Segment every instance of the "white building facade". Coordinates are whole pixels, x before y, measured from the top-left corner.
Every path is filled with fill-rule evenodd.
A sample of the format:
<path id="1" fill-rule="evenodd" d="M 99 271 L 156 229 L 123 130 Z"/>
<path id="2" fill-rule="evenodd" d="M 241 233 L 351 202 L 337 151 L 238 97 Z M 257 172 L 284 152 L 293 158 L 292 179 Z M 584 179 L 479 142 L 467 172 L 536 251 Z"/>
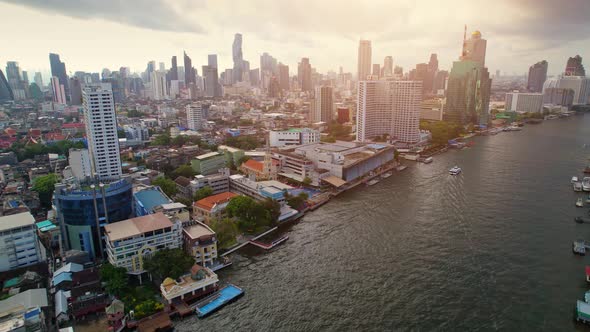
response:
<path id="1" fill-rule="evenodd" d="M 201 129 L 205 120 L 203 116 L 203 111 L 201 105 L 197 103 L 193 103 L 186 106 L 187 124 L 189 129 L 197 131 Z"/>
<path id="2" fill-rule="evenodd" d="M 40 243 L 36 232 L 35 219 L 28 211 L 22 213 L 0 217 L 0 272 L 7 271 L 39 263 L 44 261 L 46 257 L 45 250 Z"/>
<path id="3" fill-rule="evenodd" d="M 581 76 L 560 76 L 562 77 L 547 79 L 543 86 L 543 94 L 549 88 L 570 89 L 574 91 L 574 96 L 573 105 L 584 104 L 588 103 L 590 96 L 590 78 L 585 77 Z"/>
<path id="4" fill-rule="evenodd" d="M 87 85 L 83 90 L 83 103 L 86 131 L 91 162 L 93 167 L 94 174 L 101 181 L 115 181 L 121 178 L 122 173 L 119 144 L 117 130 L 117 122 L 111 85 L 107 83 L 93 85 Z"/>
<path id="5" fill-rule="evenodd" d="M 316 143 L 320 141 L 320 132 L 316 130 L 308 128 L 302 128 L 298 129 L 291 129 L 283 131 L 270 131 L 270 143 L 271 147 L 279 147 L 299 145 L 305 144 Z"/>
<path id="6" fill-rule="evenodd" d="M 82 181 L 86 179 L 91 177 L 91 163 L 88 149 L 70 149 L 68 158 L 69 166 L 74 176 L 78 181 Z"/>
<path id="7" fill-rule="evenodd" d="M 543 104 L 543 93 L 525 93 L 513 92 L 511 93 L 506 93 L 505 106 L 505 111 L 511 111 L 524 113 L 527 112 L 531 112 L 535 113 L 542 112 Z"/>
<path id="8" fill-rule="evenodd" d="M 381 135 L 389 135 L 395 140 L 406 143 L 417 143 L 420 139 L 419 125 L 420 113 L 420 106 L 422 99 L 422 81 L 360 81 L 358 88 L 357 115 L 357 141 L 363 142 Z"/>

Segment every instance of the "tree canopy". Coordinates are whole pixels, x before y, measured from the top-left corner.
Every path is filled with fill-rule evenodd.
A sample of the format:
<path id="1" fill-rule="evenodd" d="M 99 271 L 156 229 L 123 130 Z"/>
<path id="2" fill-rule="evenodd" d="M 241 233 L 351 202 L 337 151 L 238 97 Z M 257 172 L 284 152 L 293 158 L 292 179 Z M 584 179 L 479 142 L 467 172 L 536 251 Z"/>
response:
<path id="1" fill-rule="evenodd" d="M 190 165 L 182 165 L 172 172 L 172 177 L 175 178 L 179 176 L 183 176 L 190 179 L 195 175 L 195 171 L 193 169 Z"/>
<path id="2" fill-rule="evenodd" d="M 431 132 L 432 136 L 432 143 L 438 145 L 446 145 L 450 139 L 457 138 L 463 131 L 461 125 L 450 122 L 442 121 L 429 122 L 427 121 L 420 121 L 420 129 L 427 130 Z"/>
<path id="3" fill-rule="evenodd" d="M 150 257 L 144 260 L 144 268 L 155 277 L 163 280 L 167 277 L 175 279 L 189 272 L 190 268 L 195 264 L 195 259 L 187 254 L 181 249 L 164 249 L 158 251 Z"/>
<path id="4" fill-rule="evenodd" d="M 308 198 L 308 194 L 305 192 L 301 192 L 296 196 L 286 195 L 286 200 L 288 205 L 295 209 L 299 210 L 303 209 Z"/>
<path id="5" fill-rule="evenodd" d="M 218 248 L 228 248 L 236 243 L 236 236 L 240 233 L 236 224 L 233 220 L 228 218 L 222 219 L 212 219 L 210 223 L 211 224 L 211 228 L 215 231 L 218 242 Z"/>
<path id="6" fill-rule="evenodd" d="M 225 145 L 235 147 L 239 149 L 246 150 L 253 150 L 264 145 L 264 143 L 255 136 L 239 136 L 235 137 L 228 135 L 225 140 Z"/>
<path id="7" fill-rule="evenodd" d="M 109 263 L 106 263 L 101 266 L 99 271 L 101 280 L 106 283 L 105 287 L 108 293 L 116 296 L 121 297 L 128 285 L 127 272 L 125 268 L 121 267 L 116 267 Z"/>
<path id="8" fill-rule="evenodd" d="M 171 139 L 170 135 L 166 133 L 167 134 L 161 134 L 155 137 L 151 144 L 155 146 L 166 146 L 170 144 L 171 140 Z"/>
<path id="9" fill-rule="evenodd" d="M 172 197 L 177 193 L 177 189 L 176 184 L 174 181 L 163 176 L 160 176 L 152 181 L 152 185 L 159 186 L 162 190 L 168 197 Z"/>
<path id="10" fill-rule="evenodd" d="M 37 155 L 39 155 L 51 153 L 55 153 L 60 155 L 69 156 L 69 148 L 76 148 L 80 149 L 85 147 L 84 143 L 80 141 L 75 142 L 68 140 L 64 140 L 49 144 L 29 144 L 25 146 L 25 144 L 21 142 L 17 142 L 13 143 L 9 151 L 13 151 L 16 154 L 19 161 L 32 158 Z"/>
<path id="11" fill-rule="evenodd" d="M 213 194 L 213 190 L 211 187 L 207 186 L 197 190 L 194 196 L 194 200 L 197 201 L 212 195 Z"/>
<path id="12" fill-rule="evenodd" d="M 53 173 L 47 175 L 41 176 L 35 179 L 33 183 L 32 190 L 38 192 L 39 196 L 40 203 L 45 207 L 51 207 L 52 203 L 51 202 L 53 192 L 55 188 L 55 185 L 58 181 L 58 176 Z"/>
<path id="13" fill-rule="evenodd" d="M 234 217 L 238 219 L 238 227 L 241 231 L 250 233 L 254 232 L 258 229 L 268 226 L 272 223 L 272 217 L 271 212 L 262 204 L 258 203 L 253 199 L 247 196 L 238 196 L 231 199 L 226 208 L 229 216 Z"/>

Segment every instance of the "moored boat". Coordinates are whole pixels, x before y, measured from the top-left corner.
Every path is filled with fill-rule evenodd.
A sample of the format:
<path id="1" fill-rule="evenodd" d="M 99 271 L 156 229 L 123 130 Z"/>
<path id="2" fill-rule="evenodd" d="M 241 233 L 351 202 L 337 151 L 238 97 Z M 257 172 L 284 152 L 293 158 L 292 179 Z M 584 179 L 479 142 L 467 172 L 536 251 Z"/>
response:
<path id="1" fill-rule="evenodd" d="M 576 204 L 575 202 L 576 207 L 583 207 L 583 200 L 582 198 L 578 198 Z"/>
<path id="2" fill-rule="evenodd" d="M 584 177 L 582 181 L 582 187 L 583 191 L 585 191 L 590 192 L 590 177 Z"/>
<path id="3" fill-rule="evenodd" d="M 452 175 L 457 175 L 461 173 L 462 171 L 462 169 L 457 166 L 455 166 L 449 170 L 449 174 Z"/>
<path id="4" fill-rule="evenodd" d="M 371 186 L 376 184 L 380 181 L 379 180 L 375 178 L 371 180 L 366 183 L 367 185 Z"/>
<path id="5" fill-rule="evenodd" d="M 381 178 L 382 178 L 384 179 L 389 177 L 392 176 L 392 172 L 385 172 L 387 173 L 383 173 L 381 176 Z"/>
<path id="6" fill-rule="evenodd" d="M 578 182 L 575 182 L 573 185 L 573 190 L 577 192 L 581 192 L 582 190 L 582 183 Z"/>
<path id="7" fill-rule="evenodd" d="M 577 176 L 573 176 L 571 182 L 572 183 L 578 182 L 578 177 Z"/>

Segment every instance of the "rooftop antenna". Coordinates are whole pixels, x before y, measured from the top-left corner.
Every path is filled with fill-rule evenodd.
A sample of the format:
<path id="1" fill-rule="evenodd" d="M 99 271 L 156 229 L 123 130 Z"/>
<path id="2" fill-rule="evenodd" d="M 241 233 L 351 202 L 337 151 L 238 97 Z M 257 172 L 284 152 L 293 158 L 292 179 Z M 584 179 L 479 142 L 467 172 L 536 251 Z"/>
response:
<path id="1" fill-rule="evenodd" d="M 464 59 L 466 56 L 466 39 L 467 27 L 465 23 L 464 28 L 464 32 L 463 43 L 461 57 L 459 58 Z"/>

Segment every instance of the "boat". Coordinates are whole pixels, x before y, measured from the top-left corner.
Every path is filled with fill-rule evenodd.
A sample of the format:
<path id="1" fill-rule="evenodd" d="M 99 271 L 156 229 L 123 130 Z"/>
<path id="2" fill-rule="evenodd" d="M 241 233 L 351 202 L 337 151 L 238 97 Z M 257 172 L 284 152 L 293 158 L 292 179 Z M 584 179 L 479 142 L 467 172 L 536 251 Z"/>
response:
<path id="1" fill-rule="evenodd" d="M 581 192 L 582 190 L 582 183 L 578 182 L 575 182 L 573 185 L 573 190 L 577 192 Z"/>
<path id="2" fill-rule="evenodd" d="M 587 165 L 583 171 L 585 174 L 590 174 L 590 164 L 588 167 Z"/>
<path id="3" fill-rule="evenodd" d="M 400 165 L 396 167 L 396 171 L 400 172 L 406 169 L 408 167 L 404 165 Z"/>
<path id="4" fill-rule="evenodd" d="M 583 217 L 579 216 L 578 216 L 574 218 L 574 221 L 577 223 L 584 223 L 584 221 Z"/>
<path id="5" fill-rule="evenodd" d="M 586 203 L 590 203 L 590 194 L 586 199 Z"/>
<path id="6" fill-rule="evenodd" d="M 572 250 L 574 254 L 576 254 L 584 256 L 586 248 L 585 243 L 583 240 L 577 240 L 573 242 L 572 246 Z"/>
<path id="7" fill-rule="evenodd" d="M 590 266 L 587 266 L 585 267 L 586 281 L 590 283 Z M 585 301 L 588 302 L 589 302 L 586 297 L 586 295 L 585 297 Z M 586 294 L 584 294 L 587 295 L 588 293 L 587 291 Z"/>
<path id="8" fill-rule="evenodd" d="M 432 157 L 428 157 L 424 158 L 422 157 L 418 159 L 418 161 L 424 163 L 424 164 L 428 164 L 433 162 L 433 158 Z"/>
<path id="9" fill-rule="evenodd" d="M 590 191 L 590 177 L 584 177 L 582 181 L 582 187 L 583 191 Z"/>
<path id="10" fill-rule="evenodd" d="M 382 178 L 384 179 L 389 177 L 392 176 L 392 172 L 387 172 L 383 174 L 382 173 L 381 178 Z"/>
<path id="11" fill-rule="evenodd" d="M 195 310 L 199 318 L 203 318 L 218 310 L 227 304 L 233 302 L 238 298 L 243 295 L 244 291 L 240 288 L 232 284 L 228 284 L 217 292 L 197 304 Z"/>
<path id="12" fill-rule="evenodd" d="M 577 300 L 576 309 L 576 320 L 579 322 L 586 323 L 590 323 L 590 304 L 580 300 Z"/>
<path id="13" fill-rule="evenodd" d="M 573 176 L 571 182 L 572 183 L 578 182 L 579 181 L 577 176 Z"/>
<path id="14" fill-rule="evenodd" d="M 455 166 L 449 170 L 449 174 L 452 175 L 457 175 L 461 173 L 462 171 L 462 169 L 457 166 Z"/>
<path id="15" fill-rule="evenodd" d="M 375 178 L 367 182 L 367 185 L 371 186 L 376 184 L 380 181 L 379 180 Z"/>
<path id="16" fill-rule="evenodd" d="M 577 202 L 575 203 L 576 207 L 583 207 L 583 200 L 582 198 L 578 198 Z"/>

